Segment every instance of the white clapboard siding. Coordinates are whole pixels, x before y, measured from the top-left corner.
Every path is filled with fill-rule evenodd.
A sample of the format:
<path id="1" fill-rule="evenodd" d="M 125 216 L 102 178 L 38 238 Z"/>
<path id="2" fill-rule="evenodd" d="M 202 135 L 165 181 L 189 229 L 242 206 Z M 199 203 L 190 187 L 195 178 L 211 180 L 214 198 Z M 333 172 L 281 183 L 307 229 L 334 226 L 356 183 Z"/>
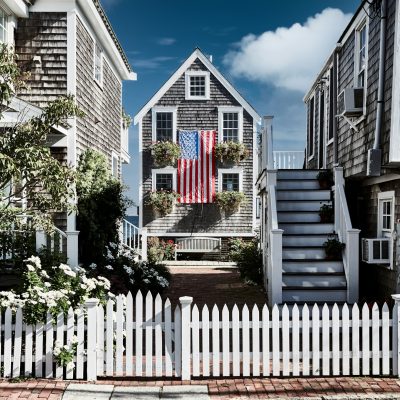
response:
<path id="1" fill-rule="evenodd" d="M 29 374 L 39 377 L 52 377 L 72 379 L 92 379 L 96 376 L 116 376 L 179 377 L 186 380 L 193 376 L 237 377 L 268 376 L 302 377 L 324 375 L 341 376 L 356 375 L 396 375 L 398 370 L 399 320 L 397 304 L 391 311 L 386 303 L 381 309 L 378 305 L 332 305 L 274 306 L 271 312 L 265 304 L 261 309 L 255 304 L 251 309 L 245 304 L 241 310 L 235 305 L 231 308 L 225 305 L 221 308 L 216 305 L 210 310 L 205 304 L 200 312 L 199 307 L 186 297 L 184 313 L 179 302 L 173 310 L 169 299 L 163 301 L 161 296 L 138 292 L 135 296 L 120 296 L 104 305 L 93 306 L 93 301 L 87 304 L 87 314 L 84 308 L 58 315 L 54 322 L 52 315 L 47 315 L 46 324 L 26 325 L 23 320 L 23 309 L 6 309 L 0 315 L 0 370 L 3 377 L 16 377 Z M 75 333 L 79 339 L 73 368 L 67 369 L 56 364 L 53 354 L 55 339 L 61 344 L 70 344 Z"/>

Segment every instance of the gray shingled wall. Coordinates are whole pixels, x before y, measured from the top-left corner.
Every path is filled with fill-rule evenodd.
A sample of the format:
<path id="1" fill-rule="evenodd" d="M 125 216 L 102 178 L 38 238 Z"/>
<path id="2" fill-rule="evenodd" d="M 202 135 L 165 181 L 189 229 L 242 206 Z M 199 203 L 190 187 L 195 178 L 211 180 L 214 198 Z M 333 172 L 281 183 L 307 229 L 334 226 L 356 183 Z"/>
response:
<path id="1" fill-rule="evenodd" d="M 181 233 L 212 232 L 220 233 L 233 232 L 252 232 L 253 165 L 252 153 L 253 143 L 253 118 L 244 110 L 243 117 L 243 139 L 249 150 L 250 156 L 239 165 L 244 168 L 243 179 L 243 188 L 247 198 L 247 204 L 241 206 L 240 211 L 224 218 L 215 204 L 176 205 L 174 212 L 162 218 L 155 219 L 152 210 L 149 206 L 145 206 L 143 212 L 143 226 L 147 227 L 150 233 L 163 231 Z M 185 80 L 183 74 L 160 100 L 156 105 L 169 106 L 178 106 L 177 129 L 208 129 L 218 130 L 218 106 L 229 105 L 238 106 L 239 104 L 214 76 L 210 75 L 210 100 L 204 101 L 185 101 Z M 144 195 L 152 189 L 152 178 L 151 171 L 154 167 L 151 155 L 148 149 L 152 141 L 152 115 L 151 110 L 143 117 L 143 191 Z M 189 69 L 204 70 L 207 68 L 197 59 Z M 218 186 L 218 164 L 217 162 L 216 181 L 216 189 Z"/>

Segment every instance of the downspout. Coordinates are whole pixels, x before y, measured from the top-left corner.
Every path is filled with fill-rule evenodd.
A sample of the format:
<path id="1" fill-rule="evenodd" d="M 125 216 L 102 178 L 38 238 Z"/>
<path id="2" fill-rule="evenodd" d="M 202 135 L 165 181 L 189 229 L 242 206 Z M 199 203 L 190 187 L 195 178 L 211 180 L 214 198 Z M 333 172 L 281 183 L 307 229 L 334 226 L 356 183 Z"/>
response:
<path id="1" fill-rule="evenodd" d="M 338 86 L 338 58 L 339 50 L 341 49 L 341 45 L 338 43 L 334 51 L 333 60 L 333 105 L 332 103 L 333 111 L 333 119 L 334 119 L 332 124 L 333 132 L 333 166 L 338 166 L 338 153 L 337 120 L 337 100 L 338 96 L 337 92 Z"/>
<path id="2" fill-rule="evenodd" d="M 381 7 L 380 32 L 379 70 L 378 87 L 377 110 L 374 140 L 373 148 L 368 150 L 367 167 L 367 176 L 381 176 L 381 153 L 380 144 L 381 140 L 384 100 L 384 90 L 385 68 L 386 46 L 386 36 L 387 14 L 387 0 L 382 0 Z"/>

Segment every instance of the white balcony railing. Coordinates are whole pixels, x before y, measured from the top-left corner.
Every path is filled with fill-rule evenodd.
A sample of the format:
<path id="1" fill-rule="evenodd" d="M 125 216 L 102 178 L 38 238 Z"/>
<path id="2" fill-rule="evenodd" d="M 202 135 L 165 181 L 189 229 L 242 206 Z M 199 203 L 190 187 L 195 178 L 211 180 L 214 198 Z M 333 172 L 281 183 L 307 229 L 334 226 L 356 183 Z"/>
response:
<path id="1" fill-rule="evenodd" d="M 273 161 L 274 169 L 302 169 L 304 164 L 304 151 L 273 151 Z"/>

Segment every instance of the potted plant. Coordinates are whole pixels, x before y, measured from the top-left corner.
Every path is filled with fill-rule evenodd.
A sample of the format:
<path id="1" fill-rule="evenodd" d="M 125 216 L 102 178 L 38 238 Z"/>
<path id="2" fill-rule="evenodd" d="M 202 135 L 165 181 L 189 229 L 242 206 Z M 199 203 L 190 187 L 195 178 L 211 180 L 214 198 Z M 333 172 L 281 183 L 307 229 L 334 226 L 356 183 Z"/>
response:
<path id="1" fill-rule="evenodd" d="M 159 191 L 154 191 L 149 194 L 146 204 L 152 207 L 154 211 L 160 215 L 160 216 L 164 216 L 172 212 L 176 201 L 179 197 L 178 193 L 174 191 L 161 190 Z"/>
<path id="2" fill-rule="evenodd" d="M 320 188 L 323 189 L 330 189 L 332 186 L 334 182 L 333 179 L 333 175 L 331 170 L 321 170 L 317 175 L 317 179 L 319 183 Z"/>
<path id="3" fill-rule="evenodd" d="M 176 160 L 180 155 L 180 146 L 176 143 L 169 141 L 160 141 L 155 143 L 150 146 L 154 162 L 158 167 L 172 166 L 175 164 Z"/>
<path id="4" fill-rule="evenodd" d="M 235 212 L 239 210 L 240 205 L 246 201 L 246 198 L 243 192 L 233 191 L 224 191 L 222 192 L 217 192 L 215 198 L 215 202 L 222 211 L 227 212 Z"/>
<path id="5" fill-rule="evenodd" d="M 325 223 L 329 223 L 333 222 L 334 213 L 334 209 L 332 205 L 324 204 L 320 207 L 319 214 L 320 218 L 320 222 Z"/>
<path id="6" fill-rule="evenodd" d="M 218 160 L 222 163 L 230 163 L 237 164 L 247 158 L 249 153 L 247 147 L 242 143 L 230 141 L 219 143 L 215 145 L 215 155 Z"/>
<path id="7" fill-rule="evenodd" d="M 331 235 L 323 245 L 326 255 L 326 259 L 329 260 L 341 260 L 342 258 L 342 252 L 345 247 L 345 244 L 339 241 L 336 235 Z"/>

